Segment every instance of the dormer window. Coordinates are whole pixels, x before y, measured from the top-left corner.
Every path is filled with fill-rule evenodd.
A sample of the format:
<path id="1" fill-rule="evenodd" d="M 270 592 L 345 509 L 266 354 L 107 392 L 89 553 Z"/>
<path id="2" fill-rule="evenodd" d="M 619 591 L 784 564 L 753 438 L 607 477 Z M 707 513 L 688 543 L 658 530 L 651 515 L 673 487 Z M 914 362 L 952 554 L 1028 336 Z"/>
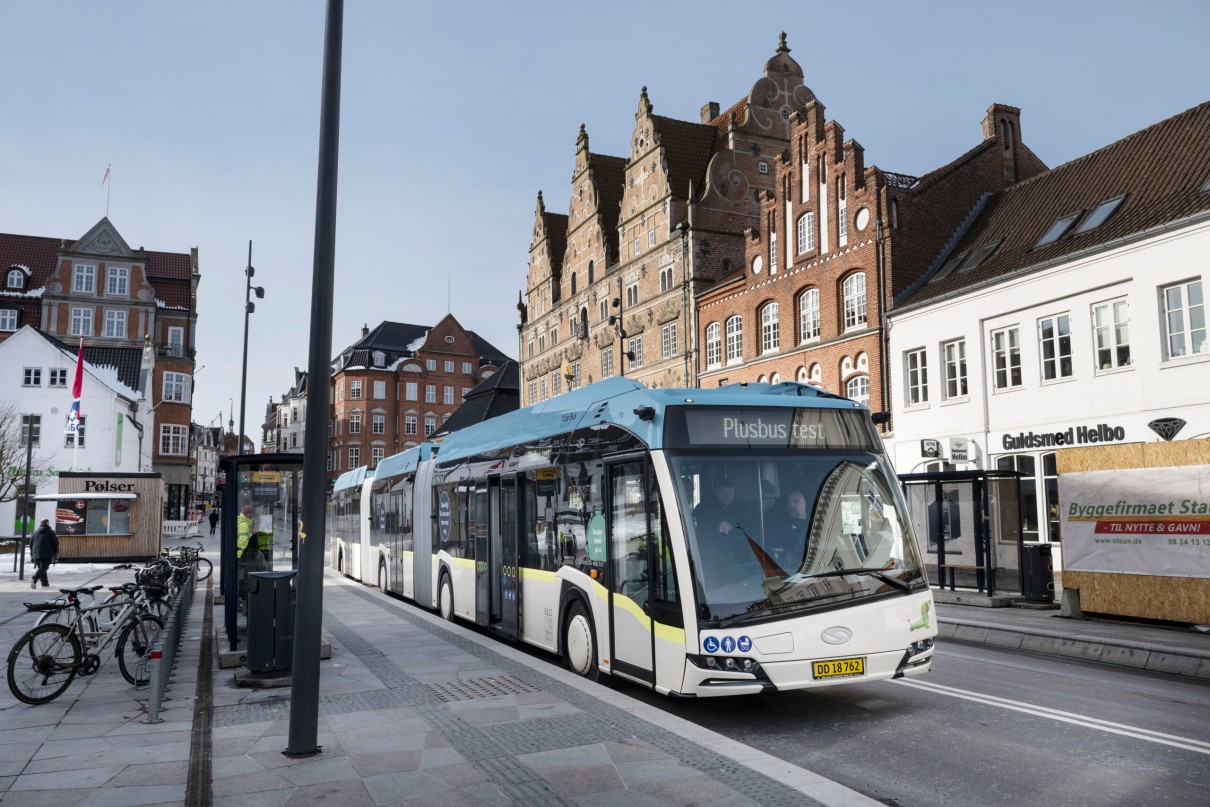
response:
<path id="1" fill-rule="evenodd" d="M 1126 198 L 1127 194 L 1121 195 L 1104 201 L 1098 205 L 1080 225 L 1075 231 L 1076 235 L 1089 231 L 1098 227 L 1115 214 Z"/>
<path id="2" fill-rule="evenodd" d="M 25 274 L 20 268 L 13 268 L 8 272 L 7 279 L 7 288 L 12 289 L 19 289 L 24 288 L 25 282 Z"/>
<path id="3" fill-rule="evenodd" d="M 372 355 L 373 362 L 375 367 L 384 367 L 386 362 L 385 352 L 380 351 L 374 351 Z"/>
<path id="4" fill-rule="evenodd" d="M 1082 209 L 1061 218 L 1054 223 L 1039 240 L 1035 245 L 1035 249 L 1040 247 L 1053 243 L 1066 234 L 1083 213 Z"/>

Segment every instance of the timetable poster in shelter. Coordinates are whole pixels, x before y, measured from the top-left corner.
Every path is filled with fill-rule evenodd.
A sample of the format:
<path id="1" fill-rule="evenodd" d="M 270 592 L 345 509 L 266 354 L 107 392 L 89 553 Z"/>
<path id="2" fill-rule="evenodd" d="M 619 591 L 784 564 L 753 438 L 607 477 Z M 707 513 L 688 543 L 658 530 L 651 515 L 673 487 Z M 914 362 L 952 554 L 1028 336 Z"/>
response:
<path id="1" fill-rule="evenodd" d="M 1064 569 L 1075 571 L 1210 578 L 1210 465 L 1159 468 L 1107 470 L 1062 474 L 1059 481 Z"/>
<path id="2" fill-rule="evenodd" d="M 85 500 L 68 499 L 58 501 L 56 509 L 55 530 L 59 536 L 70 535 L 81 535 L 87 533 L 87 504 Z"/>

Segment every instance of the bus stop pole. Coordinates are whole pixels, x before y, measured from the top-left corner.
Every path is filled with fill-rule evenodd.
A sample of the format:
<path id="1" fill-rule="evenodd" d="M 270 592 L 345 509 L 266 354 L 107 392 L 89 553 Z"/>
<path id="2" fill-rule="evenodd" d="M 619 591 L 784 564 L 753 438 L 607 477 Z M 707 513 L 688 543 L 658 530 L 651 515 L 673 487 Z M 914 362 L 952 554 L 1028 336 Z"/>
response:
<path id="1" fill-rule="evenodd" d="M 343 0 L 328 0 L 324 42 L 316 215 L 307 392 L 306 434 L 310 436 L 304 447 L 302 524 L 299 531 L 299 561 L 291 701 L 287 756 L 309 756 L 320 752 L 317 739 L 323 587 L 322 583 L 327 455 L 327 432 L 333 308 L 335 228 L 336 221 L 343 10 Z"/>

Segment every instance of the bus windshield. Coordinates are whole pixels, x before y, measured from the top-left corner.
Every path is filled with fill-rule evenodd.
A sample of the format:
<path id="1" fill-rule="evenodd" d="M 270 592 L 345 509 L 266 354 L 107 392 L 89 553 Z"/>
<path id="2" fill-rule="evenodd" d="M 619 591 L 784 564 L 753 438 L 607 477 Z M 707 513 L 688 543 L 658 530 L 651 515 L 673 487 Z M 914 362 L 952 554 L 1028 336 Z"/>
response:
<path id="1" fill-rule="evenodd" d="M 911 591 L 924 581 L 922 564 L 888 470 L 873 453 L 858 451 L 830 451 L 810 454 L 731 455 L 673 454 L 670 459 L 688 540 L 700 621 L 723 624 L 829 606 L 879 594 Z"/>

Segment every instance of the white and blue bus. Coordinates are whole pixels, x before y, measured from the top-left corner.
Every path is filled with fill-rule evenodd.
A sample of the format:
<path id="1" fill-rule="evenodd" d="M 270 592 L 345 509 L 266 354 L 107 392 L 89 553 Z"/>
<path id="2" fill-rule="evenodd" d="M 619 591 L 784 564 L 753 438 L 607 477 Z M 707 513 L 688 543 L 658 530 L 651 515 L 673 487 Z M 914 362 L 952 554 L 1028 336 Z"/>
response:
<path id="1" fill-rule="evenodd" d="M 364 466 L 341 474 L 333 485 L 328 512 L 326 531 L 331 554 L 331 565 L 339 571 L 362 581 L 367 571 L 376 568 L 377 549 L 371 545 L 369 528 L 368 490 L 375 474 Z"/>
<path id="2" fill-rule="evenodd" d="M 613 674 L 679 697 L 729 695 L 917 675 L 929 670 L 937 630 L 930 587 L 894 473 L 866 407 L 800 384 L 730 386 L 719 389 L 650 389 L 630 379 L 612 378 L 455 432 L 440 445 L 424 444 L 381 462 L 372 481 L 363 485 L 370 501 L 360 544 L 377 547 L 377 574 L 364 567 L 353 576 L 505 638 L 557 653 L 573 671 L 592 679 Z"/>

